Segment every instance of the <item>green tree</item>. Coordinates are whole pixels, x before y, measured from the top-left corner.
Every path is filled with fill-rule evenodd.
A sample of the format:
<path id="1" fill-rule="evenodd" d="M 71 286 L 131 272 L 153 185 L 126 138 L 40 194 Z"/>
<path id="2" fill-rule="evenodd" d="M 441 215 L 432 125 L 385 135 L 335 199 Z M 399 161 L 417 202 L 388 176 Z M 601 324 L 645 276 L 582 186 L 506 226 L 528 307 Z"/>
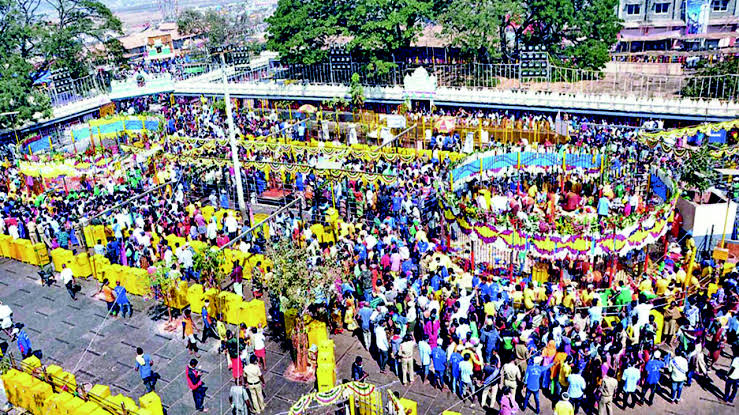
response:
<path id="1" fill-rule="evenodd" d="M 523 11 L 522 4 L 519 0 L 452 0 L 437 19 L 442 26 L 442 34 L 452 46 L 458 47 L 465 53 L 476 58 L 483 57 L 487 59 L 501 57 L 503 51 L 509 16 L 518 15 Z"/>
<path id="2" fill-rule="evenodd" d="M 565 49 L 565 55 L 572 57 L 578 68 L 594 70 L 600 70 L 610 59 L 609 51 L 617 41 L 617 36 L 621 29 L 621 23 L 615 11 L 619 4 L 618 0 L 574 0 L 576 12 L 572 32 L 568 34 L 568 41 L 572 44 Z"/>
<path id="3" fill-rule="evenodd" d="M 207 288 L 214 288 L 220 291 L 222 289 L 222 285 L 226 278 L 226 274 L 224 271 L 224 266 L 226 262 L 225 253 L 219 249 L 205 247 L 201 252 L 196 252 L 193 261 L 193 269 L 201 273 L 200 278 L 204 283 Z"/>
<path id="4" fill-rule="evenodd" d="M 327 57 L 327 47 L 331 38 L 342 35 L 347 35 L 346 24 L 346 9 L 341 2 L 316 0 L 279 0 L 277 7 L 273 15 L 266 20 L 269 25 L 267 35 L 267 48 L 279 53 L 282 61 L 286 63 L 312 64 L 324 61 Z"/>
<path id="5" fill-rule="evenodd" d="M 699 66 L 694 75 L 688 78 L 687 82 L 680 92 L 683 96 L 693 97 L 727 99 L 736 99 L 739 86 L 739 59 L 734 58 L 730 58 L 725 60 L 712 64 L 704 60 L 700 62 Z"/>
<path id="6" fill-rule="evenodd" d="M 206 41 L 206 47 L 210 49 L 218 47 L 223 47 L 231 45 L 237 45 L 245 43 L 251 31 L 250 26 L 245 23 L 246 16 L 242 15 L 234 19 L 232 17 L 214 10 L 208 10 L 204 12 L 191 9 L 187 9 L 180 14 L 177 20 L 178 32 L 182 34 L 191 34 L 204 36 Z"/>
<path id="7" fill-rule="evenodd" d="M 351 102 L 355 108 L 363 109 L 365 101 L 364 88 L 361 83 L 359 74 L 353 72 L 351 79 L 349 94 L 350 94 Z"/>
<path id="8" fill-rule="evenodd" d="M 0 83 L 0 112 L 19 112 L 15 115 L 0 117 L 0 127 L 5 128 L 23 125 L 51 114 L 49 99 L 33 85 L 44 73 L 52 67 L 69 69 L 74 79 L 86 75 L 90 62 L 85 55 L 84 40 L 92 38 L 103 42 L 121 32 L 121 23 L 102 2 L 95 0 L 44 0 L 48 14 L 41 11 L 42 0 L 0 0 Z"/>
<path id="9" fill-rule="evenodd" d="M 158 287 L 159 290 L 162 297 L 162 302 L 167 309 L 168 319 L 165 329 L 172 332 L 176 327 L 172 324 L 173 320 L 172 309 L 171 305 L 176 297 L 176 293 L 179 280 L 175 280 L 169 277 L 170 268 L 165 261 L 158 261 L 152 265 L 157 269 L 154 274 L 149 276 L 151 288 Z"/>
<path id="10" fill-rule="evenodd" d="M 575 67 L 585 69 L 600 70 L 609 59 L 608 52 L 617 39 L 616 36 L 622 26 L 616 12 L 617 0 L 529 0 L 524 5 L 524 11 L 518 19 L 520 23 L 515 30 L 516 39 L 525 45 L 544 45 L 553 56 L 571 58 Z"/>
<path id="11" fill-rule="evenodd" d="M 410 46 L 418 37 L 424 24 L 432 15 L 434 2 L 430 0 L 349 0 L 345 1 L 301 0 L 279 0 L 275 13 L 267 19 L 268 27 L 267 45 L 269 49 L 279 52 L 282 60 L 287 63 L 312 64 L 325 61 L 327 57 L 327 50 L 334 42 L 345 41 L 350 52 L 360 61 L 369 63 L 372 71 L 385 74 L 393 65 L 395 61 L 394 52 L 400 48 Z"/>
<path id="12" fill-rule="evenodd" d="M 617 0 L 451 0 L 447 0 L 445 5 L 435 5 L 435 9 L 442 10 L 436 20 L 443 28 L 442 33 L 450 43 L 470 55 L 485 59 L 501 57 L 508 62 L 517 61 L 520 46 L 544 46 L 555 59 L 566 58 L 577 68 L 599 70 L 609 59 L 608 52 L 616 41 L 621 25 L 616 12 Z M 515 44 L 509 45 L 508 32 L 512 32 Z"/>
<path id="13" fill-rule="evenodd" d="M 704 145 L 695 150 L 689 152 L 688 157 L 681 166 L 681 171 L 680 181 L 683 183 L 686 190 L 693 190 L 701 194 L 718 181 L 719 177 L 718 172 L 715 170 L 716 166 L 716 160 L 711 153 L 712 150 L 710 146 Z"/>
<path id="14" fill-rule="evenodd" d="M 120 40 L 116 38 L 110 38 L 104 42 L 105 48 L 107 55 L 110 59 L 110 63 L 117 67 L 128 68 L 129 59 L 125 56 L 126 52 L 124 47 Z"/>
<path id="15" fill-rule="evenodd" d="M 352 54 L 358 56 L 361 60 L 369 62 L 373 70 L 380 74 L 386 73 L 396 62 L 394 52 L 401 48 L 411 46 L 421 33 L 424 24 L 432 15 L 433 2 L 429 0 L 354 0 L 353 5 L 347 17 L 347 25 L 351 39 L 347 45 Z"/>
<path id="16" fill-rule="evenodd" d="M 36 120 L 51 115 L 51 109 L 48 97 L 32 86 L 36 77 L 33 65 L 30 62 L 34 55 L 38 35 L 43 30 L 40 24 L 32 16 L 33 9 L 30 2 L 20 2 L 16 0 L 0 0 L 0 113 L 6 113 L 0 117 L 0 130 L 16 128 L 32 120 Z"/>
<path id="17" fill-rule="evenodd" d="M 13 129 L 20 127 L 30 121 L 36 122 L 52 115 L 49 97 L 40 90 L 33 86 L 33 81 L 29 75 L 33 70 L 33 66 L 16 55 L 8 58 L 0 56 L 0 65 L 3 69 L 0 79 L 0 112 L 6 115 L 0 115 L 0 130 Z"/>
<path id="18" fill-rule="evenodd" d="M 311 305 L 318 303 L 325 304 L 331 301 L 335 295 L 334 283 L 341 275 L 342 270 L 335 258 L 322 258 L 323 263 L 318 266 L 312 266 L 308 249 L 294 244 L 289 240 L 282 240 L 268 247 L 267 256 L 273 261 L 273 275 L 271 279 L 264 281 L 266 287 L 275 296 L 279 298 L 282 311 L 296 310 L 295 331 L 287 335 L 292 337 L 296 358 L 295 365 L 298 372 L 303 373 L 307 370 L 307 334 L 304 324 L 304 317 L 308 312 Z"/>
<path id="19" fill-rule="evenodd" d="M 45 0 L 54 12 L 51 16 L 52 23 L 48 33 L 44 35 L 41 43 L 45 55 L 53 58 L 53 67 L 67 68 L 74 79 L 88 75 L 89 62 L 84 56 L 86 51 L 84 41 L 90 38 L 94 39 L 104 44 L 111 38 L 122 33 L 122 23 L 105 4 L 96 0 Z"/>

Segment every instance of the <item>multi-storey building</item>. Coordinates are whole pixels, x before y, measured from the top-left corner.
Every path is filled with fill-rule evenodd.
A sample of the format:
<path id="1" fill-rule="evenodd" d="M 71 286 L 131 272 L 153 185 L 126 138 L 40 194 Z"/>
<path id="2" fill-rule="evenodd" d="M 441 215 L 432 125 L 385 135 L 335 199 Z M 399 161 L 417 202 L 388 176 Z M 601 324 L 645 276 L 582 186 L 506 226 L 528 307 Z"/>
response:
<path id="1" fill-rule="evenodd" d="M 618 15 L 624 22 L 619 41 L 618 50 L 625 52 L 629 51 L 682 49 L 687 50 L 724 48 L 733 46 L 739 34 L 739 0 L 619 0 Z"/>

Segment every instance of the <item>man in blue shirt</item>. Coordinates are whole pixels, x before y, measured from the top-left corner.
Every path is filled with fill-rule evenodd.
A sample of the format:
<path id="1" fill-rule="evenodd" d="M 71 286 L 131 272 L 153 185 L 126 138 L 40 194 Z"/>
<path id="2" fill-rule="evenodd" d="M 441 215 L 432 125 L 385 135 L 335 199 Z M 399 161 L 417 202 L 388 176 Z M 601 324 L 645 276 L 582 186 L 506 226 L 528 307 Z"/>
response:
<path id="1" fill-rule="evenodd" d="M 369 350 L 371 343 L 371 328 L 370 321 L 373 310 L 368 306 L 366 302 L 362 302 L 361 307 L 358 313 L 359 318 L 361 323 L 361 327 L 363 335 L 363 343 L 366 350 Z"/>
<path id="2" fill-rule="evenodd" d="M 394 196 L 392 198 L 392 206 L 393 214 L 397 216 L 401 208 L 402 199 L 399 192 L 396 192 Z"/>
<path id="3" fill-rule="evenodd" d="M 210 300 L 206 299 L 203 306 L 201 310 L 201 314 L 203 321 L 203 328 L 201 342 L 205 343 L 209 336 L 218 339 L 219 339 L 215 329 L 215 323 L 209 315 L 208 311 L 210 304 Z"/>
<path id="4" fill-rule="evenodd" d="M 439 290 L 441 285 L 441 277 L 436 273 L 434 273 L 431 278 L 430 286 L 431 286 L 434 292 L 435 292 Z"/>
<path id="5" fill-rule="evenodd" d="M 624 407 L 634 408 L 638 398 L 636 392 L 637 384 L 641 377 L 641 374 L 639 370 L 636 366 L 637 362 L 632 360 L 622 374 L 623 390 L 623 403 Z M 629 399 L 631 396 L 631 402 L 629 405 Z"/>
<path id="6" fill-rule="evenodd" d="M 144 354 L 142 347 L 137 347 L 137 352 L 135 369 L 139 374 L 145 386 L 147 393 L 154 391 L 156 381 L 156 377 L 152 369 L 153 362 L 151 358 L 148 354 Z"/>
<path id="7" fill-rule="evenodd" d="M 20 323 L 16 323 L 15 328 L 18 330 L 16 334 L 17 344 L 21 355 L 24 359 L 32 355 L 33 351 L 32 346 L 30 339 L 24 329 L 24 324 Z"/>
<path id="8" fill-rule="evenodd" d="M 437 346 L 433 349 L 431 354 L 434 370 L 434 375 L 432 379 L 432 386 L 437 387 L 441 390 L 443 390 L 445 381 L 445 374 L 447 362 L 446 357 L 446 353 L 442 347 L 442 342 L 439 338 Z"/>
<path id="9" fill-rule="evenodd" d="M 525 374 L 524 381 L 527 388 L 524 400 L 524 411 L 528 408 L 528 404 L 531 396 L 533 395 L 535 403 L 535 413 L 540 414 L 540 406 L 539 393 L 541 382 L 541 376 L 553 365 L 542 366 L 542 357 L 539 356 L 530 360 Z"/>
<path id="10" fill-rule="evenodd" d="M 449 358 L 449 366 L 451 382 L 452 393 L 456 394 L 460 387 L 460 377 L 461 375 L 459 366 L 463 358 L 461 354 L 455 351 Z"/>
<path id="11" fill-rule="evenodd" d="M 129 318 L 132 316 L 132 308 L 130 302 L 127 297 L 126 290 L 123 286 L 120 285 L 120 281 L 116 281 L 116 287 L 114 288 L 115 300 L 115 311 L 113 311 L 113 316 L 117 315 L 117 312 L 120 311 L 123 318 L 127 317 L 126 316 L 126 310 L 128 310 Z"/>
<path id="12" fill-rule="evenodd" d="M 352 377 L 353 381 L 362 382 L 368 377 L 368 374 L 364 371 L 363 366 L 363 360 L 361 356 L 357 356 L 354 363 L 352 365 Z"/>
<path id="13" fill-rule="evenodd" d="M 480 336 L 480 342 L 484 345 L 485 353 L 485 361 L 490 362 L 493 355 L 493 351 L 497 351 L 500 338 L 499 333 L 497 329 L 493 324 L 493 320 L 489 317 L 486 322 L 486 325 L 482 328 Z"/>
<path id="14" fill-rule="evenodd" d="M 654 397 L 657 390 L 660 389 L 659 383 L 661 375 L 661 371 L 665 366 L 664 362 L 660 360 L 661 352 L 658 350 L 654 352 L 653 357 L 645 364 L 646 379 L 642 391 L 642 401 L 647 403 L 650 407 L 653 403 Z M 647 400 L 646 396 L 648 391 L 650 392 L 649 398 Z"/>
<path id="15" fill-rule="evenodd" d="M 584 379 L 581 374 L 581 370 L 578 366 L 573 373 L 569 375 L 567 379 L 569 383 L 568 393 L 570 400 L 573 405 L 574 409 L 574 414 L 577 414 L 578 410 L 582 406 L 584 393 L 586 387 L 586 383 Z M 587 412 L 586 408 L 585 410 L 586 414 Z"/>
<path id="16" fill-rule="evenodd" d="M 608 216 L 609 212 L 610 204 L 610 200 L 605 196 L 601 196 L 601 197 L 598 202 L 597 207 L 597 213 L 598 215 L 601 219 Z"/>
<path id="17" fill-rule="evenodd" d="M 429 376 L 429 370 L 431 363 L 431 357 L 432 351 L 428 342 L 428 335 L 423 334 L 422 340 L 418 343 L 418 350 L 420 362 L 420 365 L 422 369 L 421 374 L 423 384 Z"/>

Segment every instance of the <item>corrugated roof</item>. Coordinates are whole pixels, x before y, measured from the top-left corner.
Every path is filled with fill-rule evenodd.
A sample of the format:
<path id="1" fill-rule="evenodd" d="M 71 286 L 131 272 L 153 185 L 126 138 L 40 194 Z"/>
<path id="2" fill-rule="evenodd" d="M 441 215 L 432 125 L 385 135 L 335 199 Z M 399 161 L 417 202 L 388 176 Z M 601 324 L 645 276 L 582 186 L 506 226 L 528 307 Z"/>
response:
<path id="1" fill-rule="evenodd" d="M 151 37 L 166 35 L 171 35 L 173 41 L 183 39 L 191 38 L 195 35 L 187 34 L 181 34 L 176 30 L 145 29 L 146 30 L 132 34 L 119 38 L 125 49 L 129 50 L 146 45 L 148 38 Z"/>

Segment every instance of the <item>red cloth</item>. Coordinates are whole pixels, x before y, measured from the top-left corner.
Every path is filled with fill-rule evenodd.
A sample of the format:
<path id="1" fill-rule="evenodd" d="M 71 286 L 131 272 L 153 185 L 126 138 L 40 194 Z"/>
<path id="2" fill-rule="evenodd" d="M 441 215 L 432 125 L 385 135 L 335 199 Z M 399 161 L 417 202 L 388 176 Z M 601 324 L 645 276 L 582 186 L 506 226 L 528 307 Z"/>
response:
<path id="1" fill-rule="evenodd" d="M 201 375 L 197 370 L 188 366 L 186 370 L 186 375 L 188 386 L 191 390 L 195 390 L 202 385 Z"/>
<path id="2" fill-rule="evenodd" d="M 240 358 L 236 357 L 231 359 L 231 364 L 232 374 L 235 380 L 243 376 L 243 364 Z"/>

